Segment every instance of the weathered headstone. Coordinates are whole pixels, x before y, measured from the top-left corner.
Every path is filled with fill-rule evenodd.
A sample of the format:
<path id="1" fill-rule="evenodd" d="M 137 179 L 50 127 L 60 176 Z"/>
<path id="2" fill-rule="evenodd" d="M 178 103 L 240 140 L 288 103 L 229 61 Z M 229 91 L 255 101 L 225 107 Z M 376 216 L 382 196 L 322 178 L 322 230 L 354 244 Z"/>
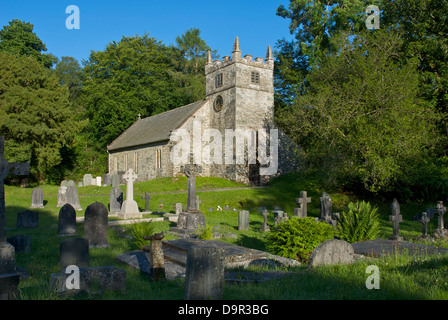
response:
<path id="1" fill-rule="evenodd" d="M 164 260 L 165 260 L 163 251 L 162 246 L 162 240 L 164 237 L 163 232 L 149 236 L 145 236 L 144 239 L 150 240 L 150 252 L 149 256 L 150 266 L 150 279 L 155 281 L 163 279 L 166 277 L 165 272 Z"/>
<path id="2" fill-rule="evenodd" d="M 423 211 L 422 216 L 419 221 L 422 225 L 422 233 L 421 237 L 424 238 L 425 238 L 429 235 L 427 233 L 428 229 L 427 226 L 430 221 L 430 219 L 425 211 L 424 213 Z"/>
<path id="3" fill-rule="evenodd" d="M 114 291 L 121 292 L 121 294 L 125 294 L 126 284 L 126 271 L 115 267 L 116 266 L 103 266 L 101 267 L 87 267 L 79 268 L 79 282 L 80 286 L 79 289 L 73 288 L 67 288 L 66 284 L 71 281 L 70 280 L 71 273 L 50 274 L 50 287 L 53 292 L 60 294 L 64 294 L 72 296 L 80 293 L 81 292 L 85 292 L 90 295 L 97 294 L 102 294 L 109 291 Z"/>
<path id="4" fill-rule="evenodd" d="M 61 186 L 68 187 L 68 180 L 65 180 L 61 181 L 61 182 L 60 186 L 63 187 Z"/>
<path id="5" fill-rule="evenodd" d="M 321 213 L 320 220 L 324 222 L 333 226 L 336 226 L 337 222 L 337 220 L 340 216 L 339 213 L 333 213 L 332 208 L 332 201 L 329 195 L 325 192 L 323 192 L 321 197 L 318 199 L 320 199 L 321 209 L 320 207 Z"/>
<path id="6" fill-rule="evenodd" d="M 96 176 L 96 186 L 102 186 L 102 179 L 99 175 L 97 178 Z"/>
<path id="7" fill-rule="evenodd" d="M 15 266 L 15 250 L 13 246 L 7 242 L 6 231 L 6 211 L 5 200 L 4 179 L 9 175 L 27 175 L 30 171 L 30 163 L 9 163 L 4 157 L 4 136 L 0 136 L 0 299 L 16 299 L 15 295 L 17 294 L 18 286 L 20 279 L 20 274 L 16 273 Z"/>
<path id="8" fill-rule="evenodd" d="M 70 186 L 68 187 L 67 188 L 66 194 L 67 198 L 67 203 L 71 204 L 74 209 L 78 211 L 82 210 L 82 208 L 80 204 L 79 198 L 77 190 L 77 187 L 73 186 Z"/>
<path id="9" fill-rule="evenodd" d="M 31 250 L 31 240 L 29 235 L 14 235 L 16 236 L 9 237 L 7 238 L 7 242 L 14 246 L 15 250 L 15 253 L 29 253 Z"/>
<path id="10" fill-rule="evenodd" d="M 57 207 L 62 207 L 66 202 L 67 204 L 67 187 L 65 186 L 61 186 L 58 190 L 58 198 Z"/>
<path id="11" fill-rule="evenodd" d="M 394 199 L 391 205 L 391 213 L 393 213 L 389 216 L 389 220 L 392 221 L 393 227 L 393 235 L 388 239 L 391 240 L 401 241 L 404 239 L 403 238 L 399 236 L 399 223 L 402 222 L 402 216 L 400 213 L 400 206 L 397 200 L 398 199 Z"/>
<path id="12" fill-rule="evenodd" d="M 175 214 L 178 215 L 182 212 L 183 209 L 182 204 L 183 203 L 176 203 L 175 206 Z"/>
<path id="13" fill-rule="evenodd" d="M 186 269 L 184 300 L 217 300 L 222 298 L 224 280 L 225 250 L 222 248 L 203 246 L 190 246 L 188 250 Z"/>
<path id="14" fill-rule="evenodd" d="M 103 179 L 102 177 L 103 182 L 103 186 L 110 186 L 112 183 L 111 175 L 108 173 L 104 174 L 103 175 Z"/>
<path id="15" fill-rule="evenodd" d="M 72 205 L 68 203 L 67 203 L 62 206 L 62 207 L 59 212 L 58 223 L 58 235 L 63 236 L 65 236 L 77 234 L 76 223 L 76 212 Z"/>
<path id="16" fill-rule="evenodd" d="M 61 272 L 64 273 L 67 267 L 71 265 L 75 265 L 79 268 L 89 266 L 89 242 L 87 239 L 79 238 L 70 238 L 65 240 L 60 243 L 60 264 Z"/>
<path id="17" fill-rule="evenodd" d="M 69 180 L 67 183 L 67 187 L 76 187 L 76 185 L 74 181 L 75 180 Z"/>
<path id="18" fill-rule="evenodd" d="M 27 210 L 20 212 L 17 215 L 17 228 L 37 228 L 38 226 L 38 221 L 39 213 L 35 211 Z"/>
<path id="19" fill-rule="evenodd" d="M 270 230 L 269 225 L 267 223 L 267 217 L 269 213 L 268 210 L 265 210 L 263 211 L 264 221 L 260 230 L 262 232 L 269 232 Z"/>
<path id="20" fill-rule="evenodd" d="M 276 226 L 280 223 L 284 222 L 284 221 L 288 220 L 288 218 L 287 213 L 281 210 L 275 210 L 277 211 L 273 211 L 274 215 L 274 225 Z"/>
<path id="21" fill-rule="evenodd" d="M 104 247 L 109 246 L 108 241 L 108 213 L 107 209 L 103 204 L 99 202 L 95 202 L 87 207 L 85 211 L 84 230 L 84 238 L 89 241 L 89 247 Z"/>
<path id="22" fill-rule="evenodd" d="M 353 246 L 349 243 L 342 240 L 332 239 L 322 243 L 314 249 L 309 258 L 308 263 L 308 267 L 314 267 L 322 265 L 349 264 L 354 263 L 354 250 Z"/>
<path id="23" fill-rule="evenodd" d="M 446 207 L 443 206 L 443 201 L 437 201 L 436 212 L 438 216 L 438 227 L 435 231 L 434 236 L 436 238 L 441 238 L 443 239 L 448 238 L 448 231 L 444 227 L 444 222 L 443 218 L 444 214 L 446 211 Z"/>
<path id="24" fill-rule="evenodd" d="M 149 212 L 149 200 L 153 199 L 152 198 L 151 195 L 150 197 L 148 192 L 145 192 L 145 196 L 141 198 L 144 200 L 145 200 L 145 211 L 143 212 Z"/>
<path id="25" fill-rule="evenodd" d="M 127 183 L 126 194 L 126 199 L 123 203 L 118 217 L 122 219 L 135 218 L 141 218 L 143 213 L 140 213 L 137 202 L 133 198 L 133 183 L 138 177 L 133 171 L 131 167 L 123 176 Z"/>
<path id="26" fill-rule="evenodd" d="M 238 230 L 249 230 L 249 211 L 245 210 L 241 210 L 243 211 L 239 211 L 238 218 Z"/>
<path id="27" fill-rule="evenodd" d="M 37 187 L 32 190 L 32 201 L 30 209 L 31 208 L 44 208 L 44 204 L 43 199 L 44 195 L 43 194 L 43 189 L 39 187 Z"/>
<path id="28" fill-rule="evenodd" d="M 90 174 L 85 174 L 83 178 L 83 185 L 86 186 L 90 186 L 92 182 L 92 175 Z"/>
<path id="29" fill-rule="evenodd" d="M 112 187 L 119 187 L 120 185 L 121 176 L 119 174 L 115 174 L 113 175 L 112 176 Z"/>
<path id="30" fill-rule="evenodd" d="M 311 198 L 307 197 L 307 192 L 305 191 L 301 191 L 300 194 L 300 198 L 298 198 L 296 199 L 296 203 L 301 207 L 293 209 L 296 216 L 304 218 L 307 217 L 307 204 L 311 202 Z"/>
<path id="31" fill-rule="evenodd" d="M 123 192 L 121 188 L 119 187 L 115 187 L 111 189 L 110 194 L 110 213 L 112 214 L 116 214 L 120 212 L 121 210 L 122 205 L 123 201 Z"/>

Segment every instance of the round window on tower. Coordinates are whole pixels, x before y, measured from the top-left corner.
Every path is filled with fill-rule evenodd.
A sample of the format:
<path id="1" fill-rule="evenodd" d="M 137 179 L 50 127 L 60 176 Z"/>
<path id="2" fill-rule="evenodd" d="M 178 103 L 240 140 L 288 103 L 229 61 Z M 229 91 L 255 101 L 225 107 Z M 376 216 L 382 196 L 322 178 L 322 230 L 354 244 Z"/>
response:
<path id="1" fill-rule="evenodd" d="M 215 98 L 214 103 L 214 108 L 216 112 L 218 112 L 222 110 L 223 104 L 223 99 L 221 95 L 219 95 Z"/>

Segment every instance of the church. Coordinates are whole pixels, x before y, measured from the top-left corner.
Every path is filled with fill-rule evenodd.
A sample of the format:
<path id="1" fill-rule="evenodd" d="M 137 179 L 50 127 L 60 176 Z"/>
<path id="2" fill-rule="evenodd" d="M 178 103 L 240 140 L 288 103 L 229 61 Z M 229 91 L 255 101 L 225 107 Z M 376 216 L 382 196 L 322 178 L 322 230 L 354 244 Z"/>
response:
<path id="1" fill-rule="evenodd" d="M 275 127 L 274 118 L 274 84 L 273 80 L 274 62 L 271 46 L 268 46 L 265 59 L 242 54 L 238 37 L 236 37 L 231 57 L 226 55 L 220 60 L 213 61 L 209 51 L 205 67 L 206 83 L 206 98 L 202 100 L 142 119 L 140 117 L 107 147 L 110 174 L 124 173 L 131 168 L 138 176 L 137 182 L 162 177 L 173 177 L 182 175 L 182 165 L 192 161 L 201 166 L 201 176 L 220 177 L 251 185 L 260 185 L 279 175 L 296 169 L 295 154 L 298 148 L 281 130 Z M 179 151 L 184 150 L 184 163 L 175 160 Z M 179 133 L 186 133 L 181 142 L 173 138 Z M 210 154 L 206 162 L 207 156 L 205 150 Z"/>

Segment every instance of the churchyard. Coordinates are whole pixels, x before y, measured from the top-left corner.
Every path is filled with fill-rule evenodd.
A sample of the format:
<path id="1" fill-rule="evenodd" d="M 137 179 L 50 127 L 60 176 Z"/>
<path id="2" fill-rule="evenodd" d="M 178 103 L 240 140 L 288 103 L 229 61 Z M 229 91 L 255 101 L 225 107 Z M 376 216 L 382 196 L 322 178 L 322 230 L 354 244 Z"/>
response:
<path id="1" fill-rule="evenodd" d="M 326 203 L 320 201 L 323 191 L 310 179 L 303 179 L 297 175 L 287 175 L 264 187 L 253 188 L 223 179 L 200 177 L 196 179 L 196 193 L 199 198 L 199 209 L 204 215 L 207 226 L 199 233 L 206 237 L 215 235 L 215 239 L 194 241 L 217 242 L 247 248 L 246 254 L 260 255 L 263 264 L 227 265 L 232 256 L 226 256 L 226 267 L 219 299 L 243 300 L 337 299 L 448 299 L 448 254 L 444 253 L 448 241 L 440 239 L 430 243 L 419 238 L 422 234 L 422 223 L 413 219 L 416 214 L 420 215 L 429 206 L 433 207 L 437 204 L 417 203 L 401 204 L 399 231 L 404 250 L 393 250 L 388 239 L 394 236 L 393 222 L 391 203 L 371 200 L 378 208 L 380 216 L 380 231 L 377 238 L 384 240 L 384 244 L 358 246 L 354 260 L 350 264 L 338 263 L 310 268 L 308 263 L 275 263 L 274 255 L 265 260 L 260 254 L 268 252 L 267 237 L 270 232 L 262 232 L 265 220 L 271 232 L 281 223 L 279 211 L 283 211 L 291 219 L 298 213 L 298 198 L 306 199 L 307 217 L 320 218 Z M 61 231 L 59 219 L 58 192 L 61 186 L 41 185 L 44 208 L 32 204 L 33 187 L 5 186 L 7 238 L 26 234 L 24 253 L 16 249 L 16 271 L 21 274 L 16 298 L 25 300 L 54 299 L 182 300 L 186 298 L 187 281 L 185 277 L 186 251 L 179 261 L 183 259 L 183 265 L 171 269 L 175 263 L 166 260 L 163 276 L 155 279 L 140 263 L 141 270 L 117 258 L 129 253 L 148 252 L 149 240 L 142 252 L 135 241 L 134 224 L 109 212 L 111 186 L 89 186 L 77 187 L 80 209 L 64 214 L 76 218 L 73 231 Z M 133 184 L 133 193 L 143 221 L 153 220 L 149 236 L 163 232 L 163 241 L 172 241 L 179 238 L 168 231 L 177 225 L 173 218 L 176 212 L 175 204 L 180 202 L 187 207 L 187 177 L 157 179 Z M 92 238 L 99 242 L 87 249 L 89 241 L 76 240 L 82 254 L 75 262 L 81 266 L 88 266 L 82 279 L 94 279 L 93 289 L 76 295 L 58 294 L 49 285 L 63 273 L 63 266 L 74 262 L 62 262 L 62 244 L 66 240 Z M 331 191 L 332 213 L 345 211 L 348 202 L 358 200 L 352 195 Z M 106 221 L 109 226 L 89 231 L 86 222 L 94 207 Z M 30 210 L 38 213 L 25 228 L 17 226 L 19 213 Z M 379 270 L 379 288 L 367 288 L 371 265 Z M 433 234 L 438 227 L 437 214 L 427 223 L 427 234 Z M 114 280 L 115 288 L 102 290 L 104 274 Z M 417 245 L 431 244 L 417 252 Z M 247 230 L 238 225 L 248 221 Z M 126 200 L 126 185 L 121 185 Z M 163 245 L 166 256 L 170 249 Z M 148 222 L 141 222 L 137 225 L 145 226 Z M 427 248 L 441 251 L 437 254 Z M 177 270 L 180 276 L 172 276 Z M 240 215 L 244 209 L 248 214 Z M 147 204 L 149 212 L 144 212 Z"/>

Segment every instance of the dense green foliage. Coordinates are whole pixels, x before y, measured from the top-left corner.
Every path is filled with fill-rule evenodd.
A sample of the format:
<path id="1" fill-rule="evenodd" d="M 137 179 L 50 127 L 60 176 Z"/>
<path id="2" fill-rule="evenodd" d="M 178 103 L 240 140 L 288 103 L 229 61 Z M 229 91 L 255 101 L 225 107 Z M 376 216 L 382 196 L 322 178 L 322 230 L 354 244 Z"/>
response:
<path id="1" fill-rule="evenodd" d="M 348 211 L 345 211 L 340 214 L 340 219 L 338 219 L 337 228 L 337 232 L 340 239 L 353 243 L 363 241 L 376 239 L 380 231 L 380 217 L 378 212 L 378 208 L 372 206 L 369 202 L 361 201 L 362 202 L 357 201 L 356 203 L 350 202 L 347 207 Z"/>
<path id="2" fill-rule="evenodd" d="M 7 140 L 6 142 L 5 155 L 9 161 L 31 162 L 32 172 L 38 176 L 52 176 L 55 169 L 62 161 L 64 156 L 61 150 L 73 147 L 74 135 L 82 129 L 84 122 L 76 120 L 68 98 L 69 94 L 67 88 L 60 85 L 57 78 L 39 62 L 34 58 L 26 56 L 20 56 L 16 57 L 9 53 L 0 51 L 0 134 L 5 135 Z"/>
<path id="3" fill-rule="evenodd" d="M 143 246 L 147 246 L 150 242 L 151 241 L 143 238 L 154 234 L 155 227 L 153 222 L 149 221 L 150 222 L 134 223 L 132 225 L 132 235 L 135 239 L 134 242 L 138 249 L 141 250 Z"/>
<path id="4" fill-rule="evenodd" d="M 304 262 L 308 260 L 309 256 L 312 252 L 320 243 L 333 238 L 333 227 L 323 222 L 315 221 L 313 217 L 301 218 L 293 217 L 284 222 L 280 223 L 275 229 L 269 233 L 266 239 L 267 241 L 267 249 L 274 254 Z"/>
<path id="5" fill-rule="evenodd" d="M 403 197 L 412 197 L 413 192 L 422 193 L 418 186 L 425 179 L 438 179 L 444 176 L 446 165 L 437 166 L 438 160 L 447 156 L 447 130 L 446 85 L 448 78 L 446 63 L 447 59 L 446 22 L 447 3 L 427 0 L 369 1 L 358 0 L 350 1 L 291 0 L 289 6 L 280 6 L 277 11 L 278 15 L 290 20 L 290 31 L 295 37 L 294 41 L 278 41 L 277 48 L 275 80 L 276 86 L 276 119 L 285 132 L 302 147 L 305 160 L 302 167 L 319 172 L 322 182 L 329 186 L 341 186 L 356 191 L 367 190 L 374 193 L 403 191 Z M 367 16 L 365 12 L 368 5 L 377 5 L 381 11 L 379 30 L 367 30 L 365 24 Z"/>

